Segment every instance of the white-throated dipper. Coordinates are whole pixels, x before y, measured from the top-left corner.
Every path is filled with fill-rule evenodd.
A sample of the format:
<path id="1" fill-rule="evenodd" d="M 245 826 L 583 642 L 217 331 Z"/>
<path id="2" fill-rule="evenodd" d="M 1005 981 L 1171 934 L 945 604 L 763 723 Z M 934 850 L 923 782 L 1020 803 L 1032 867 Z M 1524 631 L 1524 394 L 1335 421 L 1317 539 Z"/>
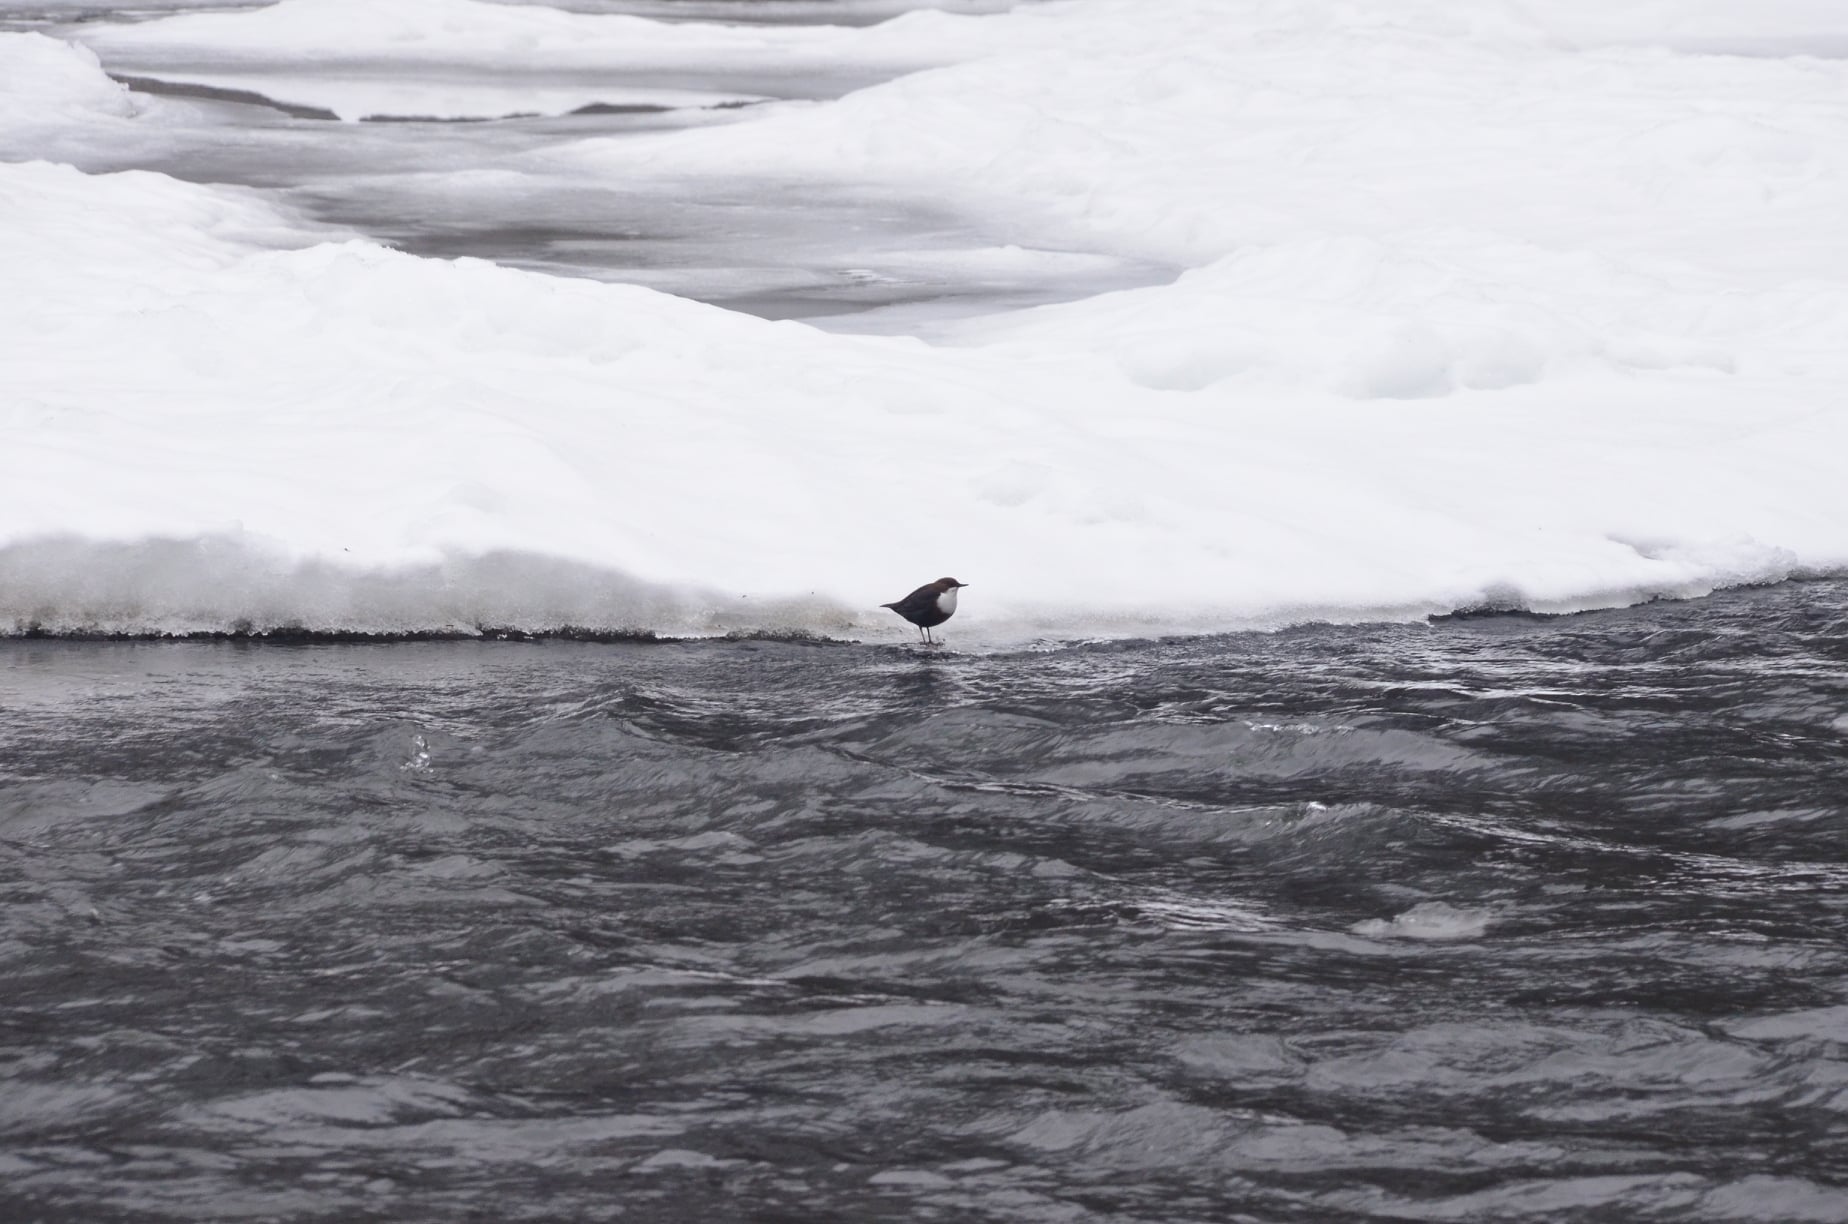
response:
<path id="1" fill-rule="evenodd" d="M 968 585 L 947 577 L 921 586 L 900 600 L 880 605 L 892 610 L 919 628 L 925 642 L 932 642 L 929 629 L 948 620 L 956 610 L 958 589 Z"/>

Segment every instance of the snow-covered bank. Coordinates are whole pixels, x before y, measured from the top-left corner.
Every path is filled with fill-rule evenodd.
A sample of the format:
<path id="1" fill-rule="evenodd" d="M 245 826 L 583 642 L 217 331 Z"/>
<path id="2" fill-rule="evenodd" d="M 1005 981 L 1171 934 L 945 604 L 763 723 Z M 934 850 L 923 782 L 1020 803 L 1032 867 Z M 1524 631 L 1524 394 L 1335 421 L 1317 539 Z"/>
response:
<path id="1" fill-rule="evenodd" d="M 126 119 L 141 113 L 142 101 L 102 72 L 96 55 L 89 49 L 36 34 L 0 34 L 0 129 L 11 144 L 112 119 Z"/>
<path id="2" fill-rule="evenodd" d="M 762 93 L 715 93 L 675 82 L 721 74 L 756 76 L 773 95 L 779 80 L 814 81 L 840 74 L 860 84 L 980 52 L 980 23 L 925 10 L 867 28 L 669 22 L 628 15 L 570 12 L 544 6 L 460 0 L 283 0 L 273 6 L 247 11 L 186 14 L 149 22 L 84 29 L 80 36 L 115 66 L 173 82 L 252 91 L 284 103 L 325 109 L 348 121 L 374 116 L 479 117 L 513 114 L 561 114 L 589 104 L 695 106 L 757 99 Z"/>
<path id="3" fill-rule="evenodd" d="M 573 12 L 540 4 L 508 4 L 477 0 L 395 0 L 384 6 L 369 0 L 280 0 L 273 4 L 246 10 L 186 14 L 81 32 L 84 41 L 106 51 L 143 54 L 181 52 L 214 62 L 287 62 L 298 68 L 339 63 L 472 65 L 484 71 L 656 67 L 668 62 L 708 69 L 738 57 L 788 56 L 787 70 L 796 71 L 825 60 L 860 62 L 883 57 L 899 63 L 941 58 L 943 45 L 977 49 L 980 25 L 934 9 L 920 9 L 872 27 L 669 22 L 618 13 Z"/>
<path id="4" fill-rule="evenodd" d="M 758 599 L 643 580 L 603 567 L 522 551 L 449 556 L 438 561 L 366 567 L 313 557 L 293 559 L 264 542 L 231 532 L 180 539 L 93 540 L 76 537 L 44 537 L 0 548 L 0 634 L 178 636 L 196 633 L 348 633 L 384 636 L 579 631 L 694 636 L 761 631 L 768 625 L 827 637 L 853 633 L 855 614 L 821 597 Z"/>
<path id="5" fill-rule="evenodd" d="M 937 341 L 820 334 L 645 291 L 323 241 L 257 197 L 144 174 L 90 176 L 45 163 L 0 164 L 0 426 L 0 627 L 443 629 L 479 624 L 705 631 L 758 627 L 901 635 L 877 605 L 942 572 L 973 584 L 955 625 L 964 640 L 1228 628 L 1314 617 L 1411 616 L 1488 603 L 1561 610 L 1848 568 L 1848 241 L 1848 64 L 1831 60 L 1692 56 L 1661 48 L 1574 44 L 1511 4 L 1174 3 L 1160 24 L 1120 0 L 1078 0 L 961 22 L 995 30 L 978 55 L 828 104 L 779 108 L 728 126 L 577 146 L 554 160 L 586 176 L 856 177 L 902 198 L 936 184 L 960 202 L 1112 252 L 1147 252 L 1193 265 L 1176 283 L 960 326 Z M 137 119 L 82 53 L 0 37 L 0 124 L 94 129 Z M 20 101 L 7 68 L 30 58 L 57 111 Z M 1795 39 L 1820 11 L 1791 1 L 1759 27 Z"/>

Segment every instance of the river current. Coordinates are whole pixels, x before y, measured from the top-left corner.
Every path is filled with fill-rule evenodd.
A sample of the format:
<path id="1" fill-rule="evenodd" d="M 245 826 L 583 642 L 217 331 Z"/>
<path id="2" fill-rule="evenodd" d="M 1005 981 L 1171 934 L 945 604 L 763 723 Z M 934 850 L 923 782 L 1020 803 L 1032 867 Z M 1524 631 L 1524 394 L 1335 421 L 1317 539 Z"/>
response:
<path id="1" fill-rule="evenodd" d="M 1 642 L 0 667 L 0 1219 L 1222 1221 L 1844 1219 L 1848 1159 L 1848 584 L 1802 583 L 1565 618 L 1496 617 L 976 654 L 826 642 L 261 644 Z"/>
<path id="2" fill-rule="evenodd" d="M 926 649 L 815 641 L 306 643 L 0 641 L 0 1221 L 882 1221 L 1848 1221 L 1848 582 L 1806 582 L 1562 618 L 1502 616 L 982 653 Z M 1027 239 L 919 202 L 806 183 L 778 196 L 719 183 L 590 185 L 555 172 L 554 152 L 584 138 L 725 120 L 734 112 L 600 110 L 472 123 L 337 123 L 262 94 L 191 86 L 192 63 L 108 63 L 160 121 L 49 152 L 95 171 L 137 167 L 265 191 L 309 218 L 431 254 L 642 283 L 768 315 L 891 331 L 1168 274 L 1061 250 L 993 281 L 954 271 L 959 253 Z M 196 5 L 12 5 L 0 28 L 62 31 Z M 580 9 L 832 21 L 839 6 L 583 2 Z M 498 202 L 457 193 L 444 175 L 479 170 L 522 185 Z M 790 97 L 832 97 L 864 80 L 787 80 Z"/>

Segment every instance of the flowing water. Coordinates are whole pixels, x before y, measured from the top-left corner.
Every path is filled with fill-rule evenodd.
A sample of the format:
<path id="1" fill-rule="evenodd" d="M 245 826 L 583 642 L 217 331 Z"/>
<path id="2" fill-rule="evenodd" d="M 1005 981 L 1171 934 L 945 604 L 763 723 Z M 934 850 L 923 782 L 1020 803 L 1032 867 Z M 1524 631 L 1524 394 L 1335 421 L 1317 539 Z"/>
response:
<path id="1" fill-rule="evenodd" d="M 820 642 L 295 644 L 0 642 L 0 1221 L 260 1220 L 1265 1221 L 1848 1220 L 1848 584 L 1813 582 L 1561 619 L 1505 617 L 978 654 Z M 109 64 L 158 107 L 158 120 L 45 153 L 100 171 L 133 165 L 270 192 L 288 207 L 414 250 L 650 284 L 771 315 L 829 314 L 866 330 L 1081 293 L 1162 273 L 1055 250 L 1015 280 L 981 281 L 957 253 L 1022 240 L 922 202 L 832 185 L 606 183 L 551 156 L 577 140 L 736 118 L 700 109 L 345 125 L 266 96 L 189 88 L 183 64 Z M 905 7 L 581 0 L 577 9 L 814 22 Z M 8 5 L 0 26 L 60 30 L 203 4 L 151 0 L 139 5 Z M 827 97 L 865 82 L 786 79 L 784 97 Z M 679 84 L 774 94 L 770 84 L 716 75 Z M 516 186 L 495 197 L 453 190 L 469 174 Z"/>
<path id="2" fill-rule="evenodd" d="M 1561 619 L 1511 617 L 1105 644 L 990 655 L 814 642 L 311 645 L 0 642 L 0 1219 L 62 1221 L 225 1218 L 359 1220 L 1843 1220 L 1848 1202 L 1848 583 L 1805 583 Z"/>

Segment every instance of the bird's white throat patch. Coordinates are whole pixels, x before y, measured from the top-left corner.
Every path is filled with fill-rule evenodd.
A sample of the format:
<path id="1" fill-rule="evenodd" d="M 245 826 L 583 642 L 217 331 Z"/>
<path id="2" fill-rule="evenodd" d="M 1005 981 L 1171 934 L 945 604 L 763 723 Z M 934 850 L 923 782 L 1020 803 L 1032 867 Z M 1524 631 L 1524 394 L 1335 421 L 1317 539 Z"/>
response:
<path id="1" fill-rule="evenodd" d="M 956 588 L 951 588 L 938 594 L 936 598 L 937 608 L 947 616 L 953 614 L 956 609 L 958 592 Z"/>

